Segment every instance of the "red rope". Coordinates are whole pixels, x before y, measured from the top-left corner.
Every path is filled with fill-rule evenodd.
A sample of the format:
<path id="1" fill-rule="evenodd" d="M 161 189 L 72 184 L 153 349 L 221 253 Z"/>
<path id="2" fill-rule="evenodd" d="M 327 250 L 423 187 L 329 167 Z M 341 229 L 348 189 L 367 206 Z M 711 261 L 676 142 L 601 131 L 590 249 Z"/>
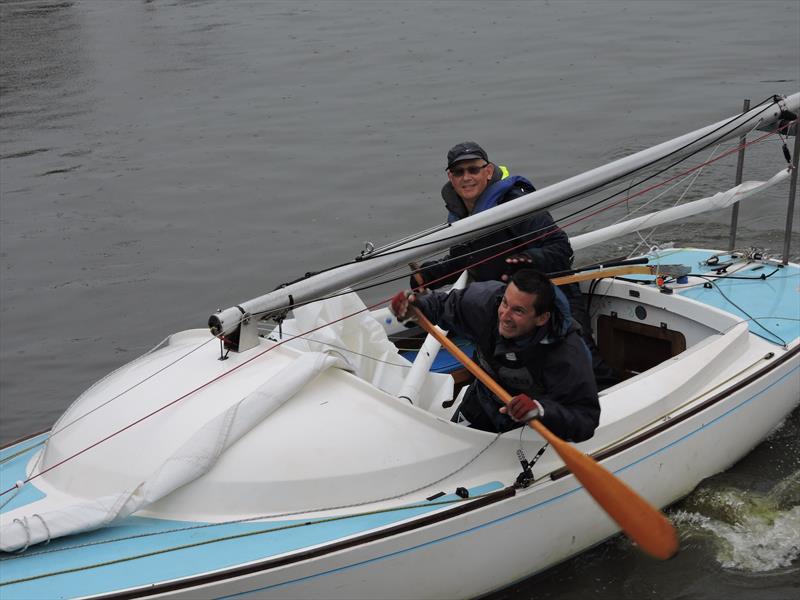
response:
<path id="1" fill-rule="evenodd" d="M 283 344 L 366 311 L 388 303 L 392 299 L 392 295 L 364 308 L 279 342 L 250 358 L 226 372 L 193 389 L 185 394 L 116 431 L 30 477 L 24 480 L 23 485 L 66 463 L 157 414 L 180 401 L 194 394 Z M 671 182 L 719 160 L 750 145 L 758 143 L 779 131 L 775 131 L 766 134 L 750 142 L 746 142 L 714 158 L 656 184 L 650 186 L 636 193 L 632 196 L 627 196 L 613 203 L 567 223 L 563 227 L 573 225 L 610 209 L 619 204 L 630 200 Z M 472 264 L 467 267 L 468 269 L 521 248 L 555 233 L 554 229 Z M 459 269 L 427 283 L 432 284 L 457 274 Z M 0 493 L 0 497 L 16 489 L 16 485 Z"/>
<path id="2" fill-rule="evenodd" d="M 563 224 L 563 227 L 569 227 L 612 208 L 622 203 L 626 202 L 694 172 L 746 147 L 760 142 L 770 136 L 780 133 L 780 130 L 775 130 L 753 140 L 736 146 L 716 157 L 675 175 L 659 183 L 654 184 L 630 196 L 625 197 L 606 206 L 576 219 Z M 557 232 L 557 227 L 532 238 L 468 265 L 468 269 L 508 254 L 516 250 L 524 248 L 532 243 L 546 238 Z M 418 290 L 447 279 L 459 273 L 463 269 L 458 269 L 413 289 Z M 780 129 L 788 128 L 792 124 L 790 123 Z M 383 302 L 389 302 L 390 298 Z"/>
<path id="3" fill-rule="evenodd" d="M 41 476 L 129 429 L 182 400 L 190 396 L 257 359 L 275 348 L 293 340 L 371 309 L 388 302 L 389 298 L 319 326 L 277 343 L 229 370 L 206 382 L 174 400 L 147 414 L 133 422 L 54 464 L 23 481 L 25 484 Z M 0 497 L 16 489 L 16 485 L 0 493 Z"/>

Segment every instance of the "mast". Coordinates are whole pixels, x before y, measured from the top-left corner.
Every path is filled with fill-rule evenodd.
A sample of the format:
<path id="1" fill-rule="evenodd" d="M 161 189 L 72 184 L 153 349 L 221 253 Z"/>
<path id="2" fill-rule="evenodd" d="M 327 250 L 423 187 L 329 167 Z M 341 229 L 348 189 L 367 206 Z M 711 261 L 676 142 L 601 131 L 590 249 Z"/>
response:
<path id="1" fill-rule="evenodd" d="M 676 159 L 698 152 L 709 145 L 735 138 L 756 128 L 765 129 L 787 118 L 788 113 L 797 114 L 800 109 L 800 92 L 786 98 L 775 96 L 750 110 L 583 173 L 485 211 L 436 229 L 424 237 L 424 245 L 417 239 L 390 246 L 391 250 L 380 250 L 364 255 L 352 263 L 346 264 L 304 279 L 211 315 L 208 324 L 214 335 L 224 334 L 231 349 L 241 351 L 257 345 L 256 322 L 261 315 L 285 312 L 297 304 L 308 301 L 396 267 L 405 265 L 423 255 L 437 252 L 481 234 L 488 228 L 501 226 L 507 222 L 553 205 L 619 179 L 668 157 Z"/>

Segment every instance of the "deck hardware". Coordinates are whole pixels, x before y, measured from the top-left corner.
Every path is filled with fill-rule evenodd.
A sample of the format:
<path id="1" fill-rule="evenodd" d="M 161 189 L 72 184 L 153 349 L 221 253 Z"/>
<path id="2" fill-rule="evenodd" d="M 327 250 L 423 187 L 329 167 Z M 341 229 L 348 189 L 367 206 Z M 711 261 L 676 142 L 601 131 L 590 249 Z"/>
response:
<path id="1" fill-rule="evenodd" d="M 640 297 L 640 292 L 636 290 L 629 290 L 629 295 L 632 297 L 636 297 L 636 298 Z"/>
<path id="2" fill-rule="evenodd" d="M 665 330 L 669 329 L 668 328 L 668 326 L 666 322 L 661 322 L 660 325 L 661 328 Z"/>
<path id="3" fill-rule="evenodd" d="M 516 453 L 522 467 L 522 471 L 518 476 L 514 485 L 515 488 L 527 488 L 534 480 L 534 476 L 532 470 L 532 468 L 546 450 L 549 444 L 545 443 L 538 451 L 536 455 L 529 461 L 526 459 L 523 449 L 519 448 Z"/>
<path id="4" fill-rule="evenodd" d="M 534 479 L 531 467 L 532 463 L 527 460 L 523 450 L 520 447 L 516 452 L 517 456 L 522 468 L 522 470 L 518 476 L 515 483 L 515 487 L 528 487 L 533 480 Z"/>
<path id="5" fill-rule="evenodd" d="M 224 340 L 221 338 L 219 339 L 220 347 L 220 356 L 218 360 L 223 361 L 228 359 L 229 349 L 225 348 Z"/>
<path id="6" fill-rule="evenodd" d="M 374 243 L 370 241 L 366 241 L 364 250 L 361 251 L 360 255 L 355 258 L 356 261 L 359 261 L 370 255 L 374 253 L 375 247 Z"/>
<path id="7" fill-rule="evenodd" d="M 637 318 L 641 320 L 645 320 L 647 317 L 647 311 L 644 306 L 638 304 L 635 308 L 634 312 Z"/>
<path id="8" fill-rule="evenodd" d="M 465 499 L 469 498 L 469 492 L 467 488 L 463 487 L 457 487 L 455 491 L 456 495 L 463 499 Z"/>
<path id="9" fill-rule="evenodd" d="M 426 498 L 427 501 L 432 501 L 437 499 L 445 495 L 445 494 L 446 493 L 441 491 L 436 493 L 431 496 Z"/>

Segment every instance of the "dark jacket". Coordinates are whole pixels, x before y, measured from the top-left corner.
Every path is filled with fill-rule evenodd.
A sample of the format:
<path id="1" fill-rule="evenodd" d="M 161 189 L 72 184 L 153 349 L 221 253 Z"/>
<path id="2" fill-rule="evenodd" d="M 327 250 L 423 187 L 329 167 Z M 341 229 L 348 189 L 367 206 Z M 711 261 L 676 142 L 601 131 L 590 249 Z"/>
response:
<path id="1" fill-rule="evenodd" d="M 530 266 L 544 272 L 555 272 L 569 269 L 573 254 L 567 235 L 556 226 L 548 211 L 540 211 L 527 218 L 465 243 L 450 247 L 449 255 L 440 260 L 424 262 L 422 276 L 426 283 L 445 277 L 428 287 L 436 288 L 454 281 L 460 272 L 471 264 L 470 273 L 474 281 L 500 280 L 502 275 L 509 274 L 512 270 L 505 261 L 510 255 L 525 254 L 532 258 L 533 262 Z M 484 202 L 485 198 L 492 195 L 494 185 L 504 185 L 501 169 L 496 167 L 494 174 L 487 188 L 476 202 L 476 207 L 487 209 L 535 191 L 534 185 L 522 177 L 515 177 L 515 182 L 500 199 L 488 203 Z M 449 182 L 442 189 L 442 197 L 448 211 L 448 222 L 469 216 L 466 207 Z M 476 265 L 480 261 L 498 254 L 502 255 Z M 513 250 L 508 250 L 530 240 L 529 244 Z"/>
<path id="2" fill-rule="evenodd" d="M 547 325 L 536 330 L 533 335 L 521 340 L 504 339 L 498 332 L 498 307 L 507 286 L 503 283 L 491 281 L 472 284 L 463 290 L 456 290 L 450 293 L 433 292 L 417 297 L 415 303 L 431 321 L 472 341 L 476 348 L 476 359 L 486 371 L 512 395 L 524 393 L 539 401 L 544 409 L 543 424 L 561 438 L 578 442 L 591 438 L 599 422 L 600 406 L 589 351 L 571 318 L 567 301 L 561 291 L 556 289 L 556 308 Z M 523 425 L 498 412 L 502 404 L 481 381 L 475 381 L 468 390 L 458 410 L 476 427 L 487 430 L 506 431 Z"/>

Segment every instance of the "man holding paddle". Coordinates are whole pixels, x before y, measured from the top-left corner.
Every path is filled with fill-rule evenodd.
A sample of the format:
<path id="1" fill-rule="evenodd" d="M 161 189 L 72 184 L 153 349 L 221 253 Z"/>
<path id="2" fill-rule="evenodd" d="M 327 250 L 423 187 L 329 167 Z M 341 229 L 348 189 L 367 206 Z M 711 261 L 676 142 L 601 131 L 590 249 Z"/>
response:
<path id="1" fill-rule="evenodd" d="M 485 431 L 503 432 L 519 427 L 536 417 L 558 437 L 576 442 L 589 439 L 598 425 L 600 409 L 589 351 L 570 315 L 567 299 L 544 275 L 531 269 L 522 269 L 513 274 L 508 284 L 496 281 L 479 282 L 451 293 L 435 292 L 417 296 L 410 291 L 400 292 L 392 299 L 391 310 L 400 320 L 408 317 L 410 303 L 433 322 L 470 340 L 475 344 L 477 361 L 485 371 L 514 397 L 507 407 L 479 380 L 470 385 L 452 420 Z"/>

